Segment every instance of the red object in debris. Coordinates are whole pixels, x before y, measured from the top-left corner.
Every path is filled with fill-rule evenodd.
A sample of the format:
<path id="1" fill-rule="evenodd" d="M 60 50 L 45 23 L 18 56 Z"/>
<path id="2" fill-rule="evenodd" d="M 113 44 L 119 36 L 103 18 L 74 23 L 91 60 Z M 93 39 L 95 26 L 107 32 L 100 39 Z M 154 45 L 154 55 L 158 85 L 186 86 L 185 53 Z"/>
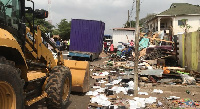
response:
<path id="1" fill-rule="evenodd" d="M 151 76 L 149 76 L 149 79 L 154 83 L 156 83 L 156 80 Z"/>
<path id="2" fill-rule="evenodd" d="M 199 103 L 195 102 L 193 103 L 197 106 L 199 106 Z"/>

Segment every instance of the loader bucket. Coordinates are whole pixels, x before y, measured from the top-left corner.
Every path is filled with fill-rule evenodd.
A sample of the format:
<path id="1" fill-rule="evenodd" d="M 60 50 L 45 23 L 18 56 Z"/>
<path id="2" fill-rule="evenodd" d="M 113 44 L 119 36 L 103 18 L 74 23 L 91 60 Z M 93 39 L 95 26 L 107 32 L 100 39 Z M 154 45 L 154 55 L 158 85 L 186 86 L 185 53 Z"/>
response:
<path id="1" fill-rule="evenodd" d="M 70 91 L 79 92 L 87 92 L 89 89 L 89 75 L 90 77 L 89 70 L 89 62 L 85 61 L 81 61 L 69 60 L 64 60 L 64 65 L 70 68 L 70 69 L 72 76 L 72 90 Z"/>

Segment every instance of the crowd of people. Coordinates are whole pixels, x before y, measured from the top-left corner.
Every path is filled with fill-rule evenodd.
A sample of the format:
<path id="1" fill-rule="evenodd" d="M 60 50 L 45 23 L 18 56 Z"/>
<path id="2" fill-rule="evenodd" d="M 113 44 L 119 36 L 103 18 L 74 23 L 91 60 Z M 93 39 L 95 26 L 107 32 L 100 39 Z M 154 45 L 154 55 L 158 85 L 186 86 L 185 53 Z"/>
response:
<path id="1" fill-rule="evenodd" d="M 129 41 L 128 39 L 128 43 L 119 42 L 122 44 L 120 44 L 116 47 L 114 48 L 113 42 L 111 41 L 112 42 L 108 42 L 104 41 L 103 46 L 104 44 L 104 52 L 107 54 L 108 53 L 113 56 L 115 57 L 119 57 L 121 59 L 128 59 L 128 58 L 133 56 L 135 49 L 134 45 L 134 41 L 133 40 Z M 115 49 L 116 48 L 118 49 Z"/>
<path id="2" fill-rule="evenodd" d="M 62 51 L 65 50 L 69 50 L 70 40 L 69 41 L 60 39 L 58 38 L 52 38 L 54 37 L 50 38 L 50 41 L 54 43 L 58 49 Z M 48 45 L 48 48 L 52 50 L 53 49 L 51 45 Z"/>

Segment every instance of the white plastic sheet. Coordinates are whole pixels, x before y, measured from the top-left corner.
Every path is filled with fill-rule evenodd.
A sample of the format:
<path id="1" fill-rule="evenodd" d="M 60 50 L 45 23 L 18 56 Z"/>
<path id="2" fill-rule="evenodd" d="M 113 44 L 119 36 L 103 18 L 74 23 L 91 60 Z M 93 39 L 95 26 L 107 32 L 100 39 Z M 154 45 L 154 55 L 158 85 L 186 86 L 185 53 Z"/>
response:
<path id="1" fill-rule="evenodd" d="M 121 87 L 115 86 L 110 89 L 109 90 L 115 91 L 117 94 L 121 92 L 124 92 L 122 93 L 127 94 L 128 88 Z"/>
<path id="2" fill-rule="evenodd" d="M 96 96 L 92 98 L 91 98 L 90 102 L 93 103 L 97 103 L 99 105 L 106 106 L 110 106 L 111 104 L 110 100 L 109 102 L 108 99 L 104 94 L 101 94 Z"/>
<path id="3" fill-rule="evenodd" d="M 139 95 L 148 95 L 148 93 L 146 92 L 138 92 Z"/>
<path id="4" fill-rule="evenodd" d="M 195 78 L 190 76 L 186 74 L 180 74 L 182 78 L 183 82 L 181 83 L 184 84 L 195 85 L 196 83 L 196 82 Z"/>
<path id="5" fill-rule="evenodd" d="M 134 100 L 129 100 L 130 108 L 131 109 L 133 109 L 144 108 L 146 104 L 151 104 L 155 102 L 156 102 L 157 98 L 155 97 L 143 98 L 135 97 Z"/>
<path id="6" fill-rule="evenodd" d="M 175 99 L 173 100 L 177 99 L 180 99 L 180 97 L 175 96 L 171 96 L 166 99 L 171 100 Z"/>
<path id="7" fill-rule="evenodd" d="M 157 94 L 163 93 L 163 91 L 159 89 L 155 89 L 154 88 L 153 93 L 159 93 Z"/>

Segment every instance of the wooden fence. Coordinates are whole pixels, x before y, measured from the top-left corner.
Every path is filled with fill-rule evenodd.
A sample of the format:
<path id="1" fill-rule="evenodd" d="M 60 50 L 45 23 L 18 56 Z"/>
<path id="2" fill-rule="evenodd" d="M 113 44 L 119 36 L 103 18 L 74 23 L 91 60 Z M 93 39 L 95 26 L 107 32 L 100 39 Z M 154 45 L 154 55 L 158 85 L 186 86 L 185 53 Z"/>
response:
<path id="1" fill-rule="evenodd" d="M 177 52 L 178 52 L 178 60 L 179 58 L 178 62 L 181 67 L 186 67 L 189 69 L 187 70 L 192 70 L 200 72 L 200 33 L 199 31 L 195 31 L 197 32 L 194 32 L 186 34 L 178 35 L 178 43 L 179 43 L 177 47 L 179 48 Z"/>

